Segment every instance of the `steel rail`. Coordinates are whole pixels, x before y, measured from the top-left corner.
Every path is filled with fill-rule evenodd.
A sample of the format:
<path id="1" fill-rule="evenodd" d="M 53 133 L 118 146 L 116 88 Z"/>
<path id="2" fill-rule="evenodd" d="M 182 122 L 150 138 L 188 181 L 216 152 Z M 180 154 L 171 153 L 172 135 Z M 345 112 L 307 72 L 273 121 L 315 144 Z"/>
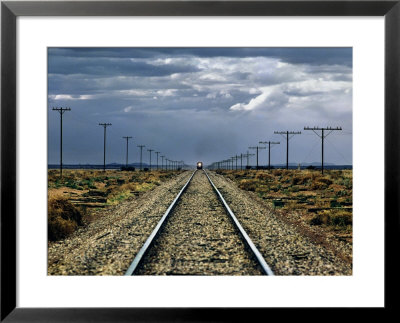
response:
<path id="1" fill-rule="evenodd" d="M 263 271 L 266 275 L 273 276 L 274 274 L 259 251 L 249 237 L 241 225 L 221 194 L 212 181 L 208 175 L 205 169 L 203 170 L 207 177 L 211 185 L 218 196 L 220 200 L 224 206 L 227 212 L 230 216 L 234 224 L 240 233 L 243 239 L 254 255 L 257 260 Z"/>
<path id="2" fill-rule="evenodd" d="M 176 197 L 170 205 L 160 220 L 157 225 L 135 257 L 131 264 L 125 273 L 125 276 L 132 276 L 143 258 L 152 244 L 156 236 L 157 236 L 163 225 L 177 203 L 181 196 L 188 186 L 193 177 L 197 170 L 195 170 L 192 174 L 189 179 L 180 191 Z"/>

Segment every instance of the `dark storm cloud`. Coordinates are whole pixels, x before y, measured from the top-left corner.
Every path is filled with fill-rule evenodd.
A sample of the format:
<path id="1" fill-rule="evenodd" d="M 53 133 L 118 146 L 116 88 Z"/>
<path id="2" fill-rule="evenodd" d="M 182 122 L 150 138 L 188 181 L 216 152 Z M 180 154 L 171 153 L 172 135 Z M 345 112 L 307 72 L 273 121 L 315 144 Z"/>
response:
<path id="1" fill-rule="evenodd" d="M 199 71 L 198 69 L 192 66 L 185 66 L 169 64 L 167 65 L 157 66 L 141 62 L 134 62 L 129 59 L 101 58 L 90 58 L 86 57 L 82 58 L 58 56 L 49 56 L 49 67 L 48 72 L 51 74 L 85 74 L 99 76 L 121 75 L 136 76 L 159 76 L 170 75 L 174 73 L 187 73 Z"/>
<path id="2" fill-rule="evenodd" d="M 269 57 L 278 58 L 285 62 L 293 64 L 330 65 L 339 65 L 352 66 L 352 48 L 348 47 L 339 48 L 321 47 L 297 48 L 299 47 L 275 48 L 248 48 L 227 47 L 223 48 L 120 48 L 116 49 L 112 48 L 50 48 L 49 52 L 52 56 L 77 57 L 120 58 L 147 58 L 165 56 L 184 56 L 207 57 Z"/>
<path id="3" fill-rule="evenodd" d="M 102 163 L 103 130 L 97 123 L 108 122 L 113 124 L 107 131 L 107 162 L 124 162 L 125 150 L 123 136 L 132 136 L 132 163 L 138 160 L 137 144 L 145 144 L 147 148 L 159 150 L 169 158 L 194 163 L 199 159 L 207 163 L 246 152 L 248 146 L 254 146 L 260 140 L 281 140 L 273 135 L 274 130 L 301 130 L 306 125 L 333 126 L 339 125 L 351 132 L 352 126 L 352 48 L 49 48 L 48 102 L 49 120 L 49 163 L 57 163 L 59 150 L 59 115 L 50 109 L 54 106 L 69 106 L 72 110 L 64 115 L 64 163 Z M 302 136 L 291 149 L 292 162 L 315 161 L 319 159 L 319 153 L 309 154 L 312 136 Z M 351 136 L 330 138 L 333 143 L 339 146 L 343 156 L 351 161 L 352 151 Z M 273 162 L 283 162 L 285 150 L 283 146 L 275 148 Z M 342 159 L 327 148 L 327 162 L 345 163 Z M 259 161 L 264 163 L 266 155 L 262 154 Z"/>

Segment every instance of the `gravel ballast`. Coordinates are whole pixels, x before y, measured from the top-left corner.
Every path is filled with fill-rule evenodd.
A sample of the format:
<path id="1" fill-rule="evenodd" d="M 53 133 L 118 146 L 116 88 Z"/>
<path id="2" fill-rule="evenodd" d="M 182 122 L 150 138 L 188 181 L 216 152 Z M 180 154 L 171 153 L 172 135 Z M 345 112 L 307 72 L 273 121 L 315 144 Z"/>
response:
<path id="1" fill-rule="evenodd" d="M 48 243 L 48 275 L 123 275 L 134 257 L 182 187 L 193 172 L 187 171 L 162 184 L 151 191 L 145 193 L 139 197 L 133 197 L 115 206 L 109 208 L 101 212 L 98 218 L 86 227 L 82 227 L 69 237 L 61 241 Z"/>
<path id="2" fill-rule="evenodd" d="M 147 256 L 148 260 L 138 268 L 137 274 L 142 275 L 262 275 L 261 270 L 246 248 L 209 183 L 203 171 L 197 171 L 192 181 L 168 220 L 161 234 Z M 193 171 L 187 171 L 179 175 L 138 197 L 133 197 L 117 205 L 100 212 L 99 217 L 87 226 L 82 227 L 69 237 L 61 241 L 48 243 L 48 275 L 123 275 L 146 240 L 180 190 L 189 178 Z M 241 190 L 230 180 L 213 172 L 208 172 L 213 182 L 222 194 L 244 229 L 276 275 L 352 275 L 352 263 L 339 256 L 332 248 L 327 248 L 313 241 L 303 232 L 274 213 L 273 209 L 247 192 Z M 343 247 L 340 252 L 352 252 Z"/>
<path id="3" fill-rule="evenodd" d="M 246 192 L 237 187 L 233 182 L 214 172 L 209 172 L 210 177 L 222 194 L 239 221 L 261 253 L 266 261 L 271 267 L 275 275 L 352 275 L 352 266 L 349 262 L 337 257 L 333 251 L 320 245 L 313 243 L 307 236 L 303 234 L 293 226 L 287 223 L 274 214 L 271 208 L 262 203 Z"/>
<path id="4" fill-rule="evenodd" d="M 136 275 L 262 275 L 259 266 L 247 250 L 244 244 L 221 203 L 214 192 L 212 187 L 203 171 L 197 171 L 185 192 L 170 216 L 162 232 L 145 258 L 141 267 L 136 271 Z"/>

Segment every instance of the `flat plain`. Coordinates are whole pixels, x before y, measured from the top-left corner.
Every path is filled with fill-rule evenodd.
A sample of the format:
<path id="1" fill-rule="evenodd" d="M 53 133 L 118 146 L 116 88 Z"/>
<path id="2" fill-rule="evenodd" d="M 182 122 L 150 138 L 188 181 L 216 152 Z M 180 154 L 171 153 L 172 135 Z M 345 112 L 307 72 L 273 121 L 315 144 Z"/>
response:
<path id="1" fill-rule="evenodd" d="M 352 275 L 352 170 L 327 170 L 324 175 L 316 170 L 275 170 L 225 170 L 209 171 L 210 176 L 251 238 L 277 275 Z M 133 172 L 114 170 L 101 171 L 93 170 L 64 170 L 62 180 L 57 170 L 49 170 L 48 195 L 49 200 L 48 227 L 48 275 L 122 275 L 173 199 L 190 176 L 193 171 L 169 171 Z M 199 209 L 198 214 L 191 209 L 193 216 L 200 215 L 201 219 L 192 222 L 198 232 L 200 224 L 204 225 L 204 239 L 193 240 L 193 249 L 198 241 L 208 239 L 214 217 L 201 216 L 207 209 Z M 196 194 L 200 195 L 204 190 L 195 183 L 200 180 L 194 180 L 190 201 L 196 202 Z M 189 227 L 180 230 L 190 237 L 190 220 L 179 221 Z M 226 255 L 222 250 L 216 262 L 226 263 Z M 193 271 L 197 276 L 215 274 L 197 269 Z M 166 256 L 178 263 L 177 255 L 170 254 Z M 229 275 L 229 270 L 215 273 Z M 191 259 L 192 266 L 196 267 L 196 259 Z M 204 257 L 198 257 L 204 265 Z M 164 274 L 159 271 L 152 274 Z M 180 268 L 178 274 L 184 272 Z"/>

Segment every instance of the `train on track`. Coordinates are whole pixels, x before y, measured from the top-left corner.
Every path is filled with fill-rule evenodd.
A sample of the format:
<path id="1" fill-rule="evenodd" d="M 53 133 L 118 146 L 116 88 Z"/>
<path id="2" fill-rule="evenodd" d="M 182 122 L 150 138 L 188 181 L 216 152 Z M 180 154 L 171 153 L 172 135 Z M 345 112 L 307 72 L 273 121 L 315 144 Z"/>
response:
<path id="1" fill-rule="evenodd" d="M 197 161 L 197 169 L 203 169 L 203 162 L 199 161 L 198 163 Z"/>

